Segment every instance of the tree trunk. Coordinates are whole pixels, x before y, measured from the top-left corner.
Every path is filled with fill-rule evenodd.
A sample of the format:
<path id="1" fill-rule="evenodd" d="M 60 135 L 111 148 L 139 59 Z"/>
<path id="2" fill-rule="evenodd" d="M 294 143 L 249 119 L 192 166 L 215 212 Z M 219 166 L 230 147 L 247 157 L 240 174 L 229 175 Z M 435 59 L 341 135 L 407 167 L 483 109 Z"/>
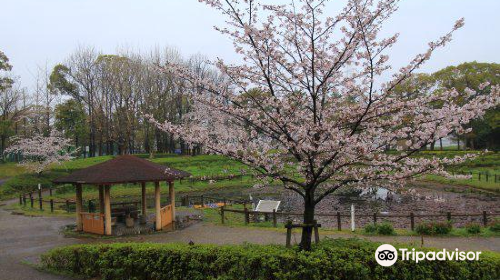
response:
<path id="1" fill-rule="evenodd" d="M 313 224 L 314 220 L 315 207 L 314 200 L 314 192 L 308 191 L 304 200 L 304 208 L 303 223 L 309 225 Z M 311 250 L 312 237 L 313 229 L 312 227 L 302 227 L 302 233 L 300 245 L 300 249 L 308 251 Z"/>

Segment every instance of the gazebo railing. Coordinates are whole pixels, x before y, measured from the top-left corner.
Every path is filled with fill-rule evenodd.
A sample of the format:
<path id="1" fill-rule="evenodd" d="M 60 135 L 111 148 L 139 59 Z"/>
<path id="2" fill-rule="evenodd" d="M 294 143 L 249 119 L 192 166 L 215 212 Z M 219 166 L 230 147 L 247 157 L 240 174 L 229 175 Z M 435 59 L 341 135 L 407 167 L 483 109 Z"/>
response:
<path id="1" fill-rule="evenodd" d="M 86 232 L 103 235 L 104 233 L 104 214 L 97 213 L 93 213 L 84 212 L 80 213 L 83 225 L 83 231 Z"/>
<path id="2" fill-rule="evenodd" d="M 172 224 L 172 205 L 170 204 L 160 209 L 161 219 L 161 228 L 163 228 Z"/>

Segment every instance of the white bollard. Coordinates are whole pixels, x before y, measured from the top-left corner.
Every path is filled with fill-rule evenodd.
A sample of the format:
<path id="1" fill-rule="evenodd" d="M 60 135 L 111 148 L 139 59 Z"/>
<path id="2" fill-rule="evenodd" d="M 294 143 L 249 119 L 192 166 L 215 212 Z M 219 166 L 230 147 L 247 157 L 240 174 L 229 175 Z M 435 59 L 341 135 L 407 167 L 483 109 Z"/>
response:
<path id="1" fill-rule="evenodd" d="M 355 229 L 355 208 L 354 204 L 351 204 L 351 229 L 354 233 Z"/>

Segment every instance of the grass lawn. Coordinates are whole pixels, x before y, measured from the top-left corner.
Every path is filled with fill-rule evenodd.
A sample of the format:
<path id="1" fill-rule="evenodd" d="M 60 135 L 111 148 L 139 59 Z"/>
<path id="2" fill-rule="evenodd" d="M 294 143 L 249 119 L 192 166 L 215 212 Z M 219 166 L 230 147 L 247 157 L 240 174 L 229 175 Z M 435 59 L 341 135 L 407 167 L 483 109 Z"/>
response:
<path id="1" fill-rule="evenodd" d="M 243 170 L 247 173 L 248 169 L 245 165 L 222 156 L 213 155 L 189 156 L 166 155 L 156 155 L 151 161 L 189 172 L 196 178 L 211 176 L 217 176 L 240 175 Z M 420 180 L 437 182 L 449 185 L 465 185 L 487 190 L 500 191 L 500 183 L 494 183 L 494 175 L 500 176 L 500 153 L 490 152 L 461 165 L 449 167 L 449 170 L 456 172 L 471 172 L 475 174 L 472 180 L 464 180 L 450 179 L 439 176 L 431 175 L 424 176 Z M 39 182 L 38 177 L 25 175 L 25 170 L 13 163 L 0 164 L 0 178 L 14 177 L 0 188 L 0 199 L 15 197 L 18 190 L 34 189 Z M 227 189 L 253 186 L 257 181 L 248 176 L 231 180 L 222 180 L 214 182 L 192 182 L 185 180 L 176 182 L 176 189 L 178 193 L 197 191 L 201 191 L 225 188 Z M 50 184 L 52 177 L 56 177 L 109 160 L 113 156 L 103 156 L 94 158 L 78 159 L 63 164 L 53 166 L 50 172 L 46 172 L 43 185 Z M 112 197 L 123 197 L 138 196 L 141 190 L 136 186 L 124 185 L 118 185 L 112 187 Z M 447 150 L 443 151 L 423 151 L 417 156 L 428 157 L 451 157 L 471 152 Z M 57 192 L 53 197 L 62 199 L 74 197 L 74 189 L 69 186 Z M 93 187 L 87 187 L 84 192 L 84 198 L 94 199 L 98 197 L 98 190 Z M 485 181 L 485 174 L 480 182 L 477 172 L 489 173 L 489 182 Z M 152 194 L 152 186 L 148 186 L 148 193 Z M 144 158 L 149 158 L 149 155 L 137 155 Z"/>
<path id="2" fill-rule="evenodd" d="M 4 179 L 12 177 L 17 175 L 22 174 L 26 172 L 24 168 L 21 167 L 14 163 L 2 163 L 4 164 L 0 164 L 0 179 Z"/>
<path id="3" fill-rule="evenodd" d="M 458 185 L 475 187 L 480 189 L 496 191 L 500 191 L 500 154 L 497 152 L 489 152 L 479 156 L 474 159 L 462 164 L 448 167 L 448 170 L 457 174 L 461 173 L 468 174 L 472 171 L 473 175 L 471 179 L 449 179 L 441 176 L 433 175 L 427 175 L 422 177 L 420 180 L 437 182 L 442 184 L 451 185 Z M 469 153 L 474 153 L 469 151 L 423 151 L 418 155 L 425 157 L 452 157 Z M 488 173 L 488 181 L 486 181 L 486 173 Z M 497 177 L 497 181 L 495 184 L 495 174 Z M 481 177 L 480 179 L 478 173 L 482 173 Z"/>
<path id="4" fill-rule="evenodd" d="M 242 170 L 248 170 L 246 166 L 240 163 L 221 156 L 211 155 L 205 155 L 193 157 L 189 156 L 163 155 L 158 155 L 151 161 L 189 172 L 196 178 L 207 176 L 217 176 L 240 175 Z M 14 197 L 18 194 L 16 190 L 21 189 L 26 192 L 28 188 L 35 189 L 40 180 L 34 176 L 27 176 L 22 168 L 12 163 L 5 164 L 0 164 L 0 174 L 16 174 L 20 176 L 12 178 L 12 184 L 7 183 L 5 186 L 0 186 L 0 199 L 5 199 Z M 255 181 L 250 175 L 232 180 L 221 180 L 213 182 L 203 181 L 192 182 L 185 180 L 175 182 L 176 191 L 180 193 L 185 192 L 209 190 L 224 188 L 229 188 L 248 187 L 254 185 Z M 46 181 L 47 177 L 51 180 L 54 174 L 60 176 L 103 162 L 112 158 L 112 156 L 102 156 L 93 158 L 79 159 L 68 162 L 61 165 L 56 165 L 52 167 L 50 172 L 46 172 L 46 176 L 42 174 L 42 178 Z M 131 185 L 116 185 L 112 187 L 112 197 L 119 197 L 138 196 L 140 193 L 140 187 Z M 74 198 L 74 189 L 70 185 L 54 193 L 54 198 L 62 199 L 69 198 Z M 84 199 L 93 199 L 98 198 L 98 191 L 96 187 L 89 186 L 84 189 Z M 153 194 L 153 185 L 148 185 L 147 190 L 148 194 Z M 137 155 L 147 159 L 150 155 Z M 161 185 L 166 188 L 164 183 Z"/>

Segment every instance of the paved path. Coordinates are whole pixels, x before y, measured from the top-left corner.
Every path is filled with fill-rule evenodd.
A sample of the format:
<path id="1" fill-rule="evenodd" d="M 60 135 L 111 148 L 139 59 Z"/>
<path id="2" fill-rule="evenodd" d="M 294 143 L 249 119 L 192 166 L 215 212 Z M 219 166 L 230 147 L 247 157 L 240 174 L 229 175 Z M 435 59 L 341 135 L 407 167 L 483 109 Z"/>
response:
<path id="1" fill-rule="evenodd" d="M 277 231 L 254 228 L 232 227 L 225 227 L 203 223 L 199 223 L 180 231 L 142 236 L 126 237 L 108 240 L 65 238 L 59 233 L 61 227 L 74 222 L 72 218 L 36 217 L 29 217 L 17 215 L 13 215 L 8 211 L 0 209 L 0 280 L 34 280 L 71 279 L 66 277 L 57 276 L 38 271 L 25 263 L 36 263 L 40 255 L 50 249 L 59 246 L 80 243 L 105 242 L 180 242 L 187 243 L 191 241 L 196 243 L 229 244 L 240 244 L 245 242 L 261 244 L 283 244 L 285 239 L 285 233 Z M 427 237 L 425 241 L 425 246 L 440 248 L 467 250 L 491 250 L 500 252 L 500 238 L 445 238 Z M 372 240 L 390 243 L 398 242 L 413 243 L 419 247 L 421 238 L 400 236 L 390 237 L 380 237 L 362 237 Z M 292 242 L 297 242 L 300 238 L 298 230 L 292 238 Z M 350 234 L 333 234 L 329 237 L 350 237 Z M 7 203 L 16 203 L 15 199 Z"/>
<path id="2" fill-rule="evenodd" d="M 24 263 L 26 262 L 33 263 L 37 261 L 39 255 L 56 246 L 71 244 L 78 242 L 78 240 L 65 238 L 59 234 L 59 228 L 73 221 L 71 219 L 61 218 L 28 217 L 17 215 L 13 215 L 8 211 L 0 209 L 0 280 L 16 280 L 27 279 L 31 280 L 46 279 L 70 279 L 41 272 Z"/>

